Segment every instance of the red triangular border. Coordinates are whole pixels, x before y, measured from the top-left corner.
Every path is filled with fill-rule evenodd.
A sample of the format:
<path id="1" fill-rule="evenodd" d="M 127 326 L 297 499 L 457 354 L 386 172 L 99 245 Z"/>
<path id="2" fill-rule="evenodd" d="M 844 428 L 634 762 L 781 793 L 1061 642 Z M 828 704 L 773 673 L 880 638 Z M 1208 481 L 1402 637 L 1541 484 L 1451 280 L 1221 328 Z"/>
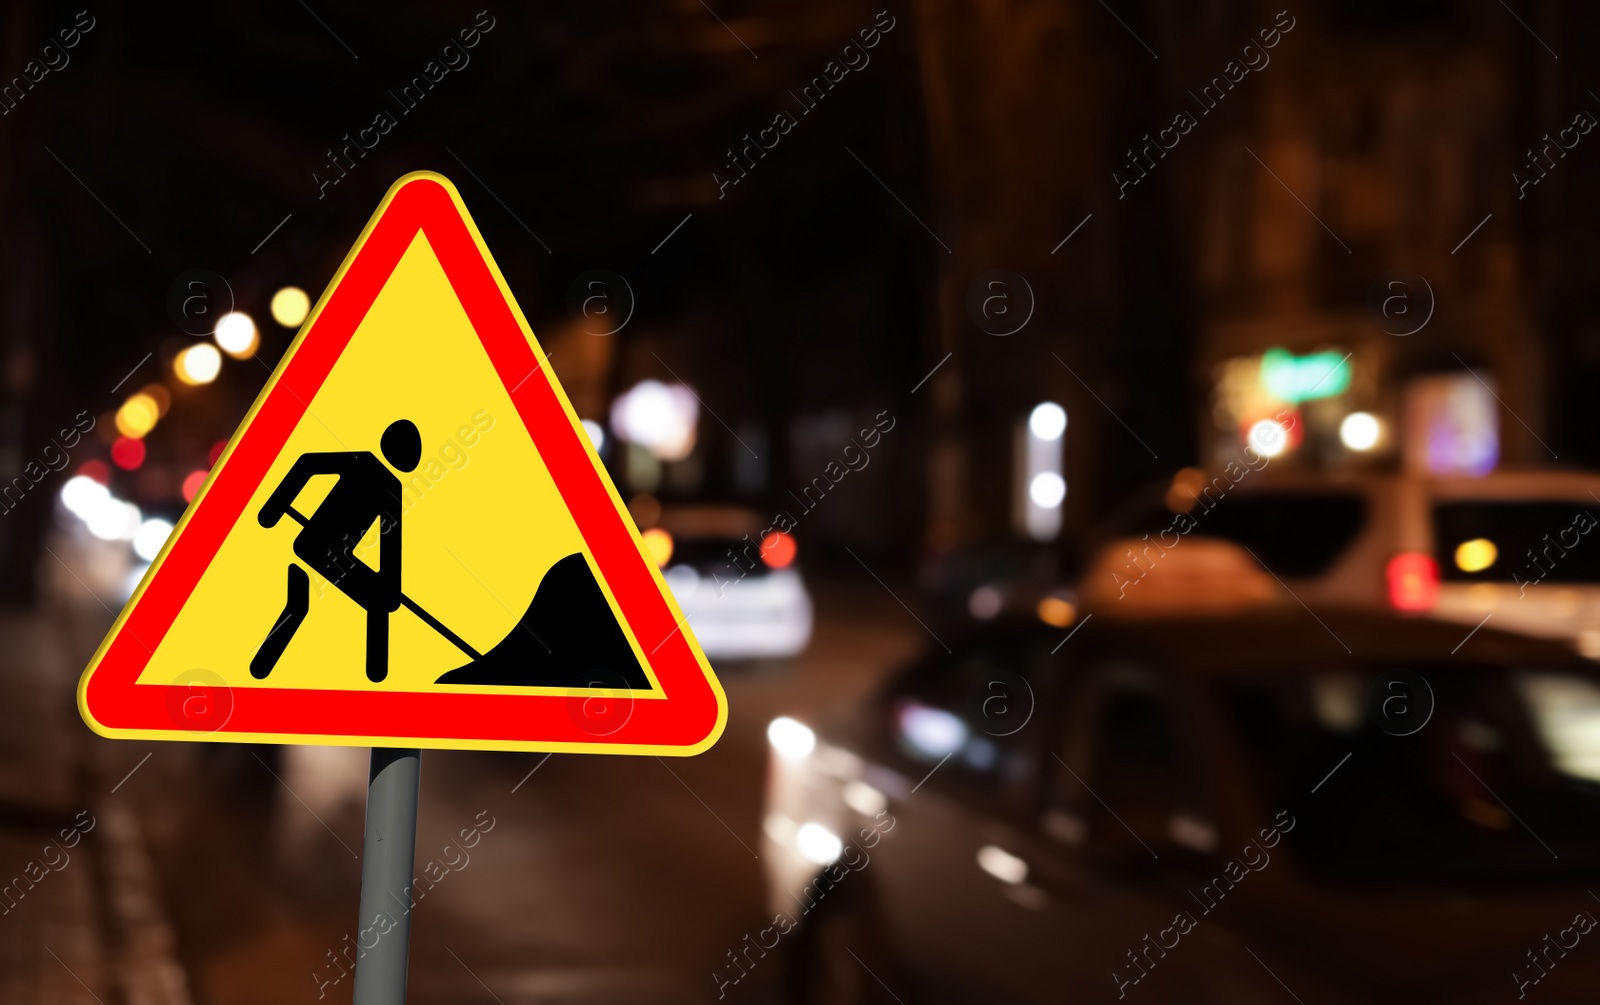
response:
<path id="1" fill-rule="evenodd" d="M 449 181 L 435 174 L 417 172 L 396 182 L 197 499 L 139 592 L 112 630 L 80 684 L 80 710 L 93 729 L 108 736 L 248 742 L 338 743 L 631 753 L 694 753 L 714 743 L 726 720 L 725 697 L 697 647 L 681 628 L 611 489 L 549 368 L 540 365 L 484 244 Z M 544 694 L 471 694 L 239 687 L 209 698 L 231 701 L 231 714 L 215 732 L 196 732 L 178 711 L 196 688 L 135 683 L 312 400 L 419 229 L 424 232 L 471 323 L 657 678 L 665 698 L 633 699 L 625 724 L 607 734 L 575 709 L 586 699 Z"/>

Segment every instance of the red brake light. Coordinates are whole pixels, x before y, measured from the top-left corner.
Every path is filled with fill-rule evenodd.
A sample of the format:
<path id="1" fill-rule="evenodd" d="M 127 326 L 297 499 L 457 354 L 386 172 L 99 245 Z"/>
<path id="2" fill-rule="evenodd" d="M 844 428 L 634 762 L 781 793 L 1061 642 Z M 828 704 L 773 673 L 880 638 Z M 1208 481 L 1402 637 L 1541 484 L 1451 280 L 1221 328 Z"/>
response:
<path id="1" fill-rule="evenodd" d="M 1437 564 L 1431 556 L 1421 553 L 1403 553 L 1393 557 L 1387 565 L 1387 583 L 1390 602 L 1395 609 L 1408 612 L 1420 612 L 1430 610 L 1437 601 L 1439 593 L 1439 574 Z"/>
<path id="2" fill-rule="evenodd" d="M 110 449 L 111 458 L 114 464 L 125 470 L 133 470 L 139 468 L 144 462 L 146 455 L 146 448 L 142 439 L 120 436 L 115 440 Z"/>
<path id="3" fill-rule="evenodd" d="M 772 531 L 763 536 L 760 546 L 760 552 L 764 562 L 771 568 L 780 569 L 787 567 L 795 560 L 797 546 L 792 536 L 780 531 Z"/>

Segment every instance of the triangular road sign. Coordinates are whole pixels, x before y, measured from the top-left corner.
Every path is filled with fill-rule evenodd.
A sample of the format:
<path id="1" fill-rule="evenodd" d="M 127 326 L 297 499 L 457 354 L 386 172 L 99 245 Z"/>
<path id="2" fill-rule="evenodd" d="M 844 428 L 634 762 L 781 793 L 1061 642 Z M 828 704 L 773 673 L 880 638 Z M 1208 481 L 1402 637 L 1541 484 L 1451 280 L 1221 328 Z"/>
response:
<path id="1" fill-rule="evenodd" d="M 453 184 L 434 173 L 407 174 L 392 187 L 80 680 L 79 710 L 96 733 L 122 738 L 668 754 L 696 754 L 716 741 L 726 722 L 726 697 L 654 563 Z"/>

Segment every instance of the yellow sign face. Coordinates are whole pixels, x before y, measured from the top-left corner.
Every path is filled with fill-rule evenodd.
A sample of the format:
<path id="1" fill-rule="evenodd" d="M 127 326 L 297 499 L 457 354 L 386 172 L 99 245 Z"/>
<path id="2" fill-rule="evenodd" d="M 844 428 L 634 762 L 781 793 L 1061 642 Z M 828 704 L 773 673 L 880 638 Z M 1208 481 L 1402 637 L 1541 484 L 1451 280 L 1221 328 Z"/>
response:
<path id="1" fill-rule="evenodd" d="M 405 177 L 393 187 L 84 676 L 79 703 L 91 727 L 112 736 L 692 754 L 714 742 L 727 717 L 723 694 L 510 293 L 450 182 L 426 172 Z"/>

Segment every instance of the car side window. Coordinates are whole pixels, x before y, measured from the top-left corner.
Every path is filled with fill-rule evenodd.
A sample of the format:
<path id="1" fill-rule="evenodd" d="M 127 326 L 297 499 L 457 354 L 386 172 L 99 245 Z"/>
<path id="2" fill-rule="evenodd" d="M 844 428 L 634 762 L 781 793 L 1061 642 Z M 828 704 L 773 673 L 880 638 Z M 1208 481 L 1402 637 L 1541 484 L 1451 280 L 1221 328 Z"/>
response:
<path id="1" fill-rule="evenodd" d="M 891 693 L 882 710 L 884 733 L 896 754 L 914 770 L 934 771 L 942 783 L 965 784 L 997 795 L 1024 791 L 1036 776 L 1039 726 L 1038 707 L 1054 690 L 1047 650 L 1041 644 L 1012 640 L 997 640 L 938 657 L 907 675 Z"/>
<path id="2" fill-rule="evenodd" d="M 1069 844 L 1091 843 L 1097 857 L 1118 860 L 1157 854 L 1160 849 L 1177 847 L 1200 853 L 1210 852 L 1218 839 L 1203 805 L 1192 742 L 1180 719 L 1178 705 L 1164 677 L 1144 664 L 1116 661 L 1098 668 L 1062 747 L 1042 822 L 1047 834 Z"/>

